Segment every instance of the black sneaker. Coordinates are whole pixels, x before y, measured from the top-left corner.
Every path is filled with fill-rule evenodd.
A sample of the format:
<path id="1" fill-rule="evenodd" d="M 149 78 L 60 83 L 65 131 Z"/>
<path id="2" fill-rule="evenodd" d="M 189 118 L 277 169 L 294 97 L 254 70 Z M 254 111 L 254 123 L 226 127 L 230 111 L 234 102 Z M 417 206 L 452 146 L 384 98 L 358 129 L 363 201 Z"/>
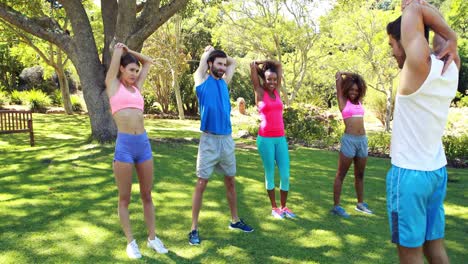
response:
<path id="1" fill-rule="evenodd" d="M 232 221 L 229 226 L 230 229 L 236 229 L 240 230 L 244 232 L 252 232 L 255 230 L 246 224 L 244 222 L 242 219 L 238 219 L 240 220 L 236 223 L 232 223 Z"/>
<path id="2" fill-rule="evenodd" d="M 189 244 L 192 245 L 200 245 L 200 241 L 201 243 L 199 236 L 198 230 L 193 230 L 188 234 L 189 240 Z"/>

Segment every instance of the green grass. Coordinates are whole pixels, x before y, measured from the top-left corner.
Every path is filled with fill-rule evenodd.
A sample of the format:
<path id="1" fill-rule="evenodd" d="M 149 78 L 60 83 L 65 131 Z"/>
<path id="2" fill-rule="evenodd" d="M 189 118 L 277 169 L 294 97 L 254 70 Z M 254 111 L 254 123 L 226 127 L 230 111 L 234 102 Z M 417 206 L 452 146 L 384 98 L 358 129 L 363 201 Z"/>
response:
<path id="1" fill-rule="evenodd" d="M 171 252 L 166 255 L 159 255 L 149 250 L 144 244 L 146 233 L 137 182 L 135 177 L 130 208 L 133 231 L 145 258 L 133 262 L 156 263 L 373 263 L 397 263 L 395 246 L 390 243 L 385 201 L 385 176 L 390 164 L 388 159 L 370 158 L 366 173 L 366 200 L 377 214 L 370 216 L 359 214 L 353 210 L 355 199 L 353 177 L 350 173 L 344 184 L 342 205 L 352 214 L 349 220 L 336 218 L 328 213 L 332 205 L 332 188 L 338 153 L 299 147 L 291 150 L 291 191 L 288 205 L 299 215 L 300 219 L 279 221 L 270 216 L 270 206 L 265 192 L 261 160 L 254 148 L 237 148 L 238 169 L 237 184 L 239 211 L 241 216 L 256 229 L 254 233 L 246 234 L 228 230 L 229 214 L 222 177 L 214 174 L 205 193 L 200 219 L 201 247 L 190 247 L 186 241 L 191 222 L 191 197 L 194 189 L 197 147 L 196 143 L 185 143 L 153 141 L 153 151 L 155 159 L 155 180 L 153 198 L 155 203 L 157 232 Z M 28 134 L 0 135 L 0 263 L 105 263 L 128 262 L 125 251 L 126 242 L 116 214 L 117 192 L 111 168 L 114 146 L 89 143 L 89 122 L 86 116 L 45 115 L 34 114 L 37 147 L 29 147 Z M 468 215 L 466 181 L 468 170 L 449 169 L 449 182 L 446 203 L 446 243 L 452 263 L 466 263 L 468 259 L 466 248 L 468 244 Z M 198 137 L 198 121 L 146 120 L 146 127 L 151 138 L 167 137 L 178 138 Z M 241 140 L 246 144 L 255 145 L 252 140 Z"/>

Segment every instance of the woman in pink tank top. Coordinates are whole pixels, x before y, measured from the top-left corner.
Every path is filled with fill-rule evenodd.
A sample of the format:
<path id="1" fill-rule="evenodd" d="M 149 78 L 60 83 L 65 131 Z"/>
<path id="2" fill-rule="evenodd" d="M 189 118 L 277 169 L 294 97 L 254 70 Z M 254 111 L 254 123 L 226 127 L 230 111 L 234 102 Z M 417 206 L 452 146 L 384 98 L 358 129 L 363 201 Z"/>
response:
<path id="1" fill-rule="evenodd" d="M 142 88 L 152 62 L 151 58 L 131 50 L 122 43 L 116 43 L 106 78 L 106 91 L 109 97 L 112 114 L 118 130 L 113 167 L 119 194 L 118 213 L 123 230 L 127 239 L 126 251 L 129 258 L 141 258 L 141 254 L 132 233 L 128 208 L 130 201 L 132 182 L 132 171 L 135 166 L 139 181 L 140 190 L 144 211 L 144 217 L 148 230 L 148 246 L 160 253 L 168 252 L 160 240 L 155 236 L 155 223 L 154 206 L 152 201 L 151 192 L 153 184 L 153 160 L 151 146 L 143 124 L 143 98 L 141 94 Z"/>
<path id="2" fill-rule="evenodd" d="M 263 163 L 266 189 L 271 203 L 272 209 L 271 213 L 273 217 L 281 219 L 285 217 L 295 218 L 296 216 L 286 205 L 289 188 L 290 169 L 288 147 L 287 141 L 285 135 L 283 119 L 283 105 L 279 93 L 281 85 L 282 67 L 280 63 L 266 60 L 268 61 L 255 61 L 251 63 L 251 78 L 254 89 L 256 102 L 260 116 L 261 122 L 257 138 L 257 147 Z M 275 188 L 274 181 L 275 163 L 278 167 L 280 176 L 280 199 L 281 207 L 278 208 L 275 197 Z"/>
<path id="3" fill-rule="evenodd" d="M 355 210 L 363 213 L 372 214 L 367 205 L 363 200 L 364 192 L 364 184 L 363 179 L 368 153 L 368 144 L 364 126 L 364 109 L 362 105 L 362 100 L 366 92 L 366 83 L 360 75 L 353 73 L 337 72 L 335 76 L 336 80 L 337 98 L 345 126 L 345 132 L 341 140 L 341 146 L 338 163 L 338 168 L 334 182 L 334 206 L 331 211 L 334 214 L 345 218 L 349 217 L 344 208 L 340 206 L 340 197 L 342 189 L 342 184 L 352 162 L 354 162 L 355 186 L 357 197 L 357 203 Z"/>

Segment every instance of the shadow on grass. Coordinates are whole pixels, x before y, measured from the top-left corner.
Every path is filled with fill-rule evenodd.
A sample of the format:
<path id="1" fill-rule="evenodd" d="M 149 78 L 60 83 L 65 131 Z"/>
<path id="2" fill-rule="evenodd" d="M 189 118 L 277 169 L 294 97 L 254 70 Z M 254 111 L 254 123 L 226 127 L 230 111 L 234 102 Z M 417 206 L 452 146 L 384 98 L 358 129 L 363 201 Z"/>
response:
<path id="1" fill-rule="evenodd" d="M 152 140 L 155 170 L 153 197 L 155 203 L 157 233 L 171 251 L 167 255 L 158 255 L 145 247 L 146 231 L 136 177 L 133 178 L 132 203 L 130 207 L 132 229 L 144 256 L 143 263 L 294 263 L 306 261 L 318 263 L 397 263 L 396 251 L 389 240 L 385 200 L 385 176 L 390 164 L 388 159 L 370 159 L 366 172 L 365 199 L 376 213 L 372 216 L 362 215 L 353 210 L 356 201 L 352 174 L 348 174 L 343 186 L 342 203 L 352 217 L 346 220 L 330 215 L 329 210 L 332 206 L 332 189 L 338 153 L 298 147 L 291 151 L 291 189 L 287 205 L 300 217 L 294 220 L 277 220 L 270 216 L 270 207 L 264 186 L 262 163 L 256 149 L 237 149 L 238 172 L 236 178 L 239 215 L 255 228 L 254 233 L 241 233 L 227 229 L 230 217 L 222 175 L 213 175 L 205 192 L 200 218 L 200 233 L 203 240 L 201 247 L 188 246 L 187 237 L 191 223 L 191 199 L 196 179 L 195 175 L 197 144 L 190 141 Z M 97 262 L 101 263 L 128 262 L 125 252 L 126 242 L 116 214 L 117 192 L 112 172 L 113 145 L 99 145 L 86 142 L 89 131 L 88 119 L 82 116 L 58 116 L 35 115 L 37 147 L 30 148 L 28 144 L 22 145 L 21 134 L 0 138 L 0 245 L 0 263 L 38 263 L 65 262 L 82 263 Z M 463 246 L 468 243 L 466 234 L 467 226 L 463 213 L 447 214 L 447 241 L 449 254 L 453 263 L 462 263 L 468 258 Z M 448 209 L 466 211 L 464 184 L 460 182 L 449 184 L 447 200 Z M 172 129 L 170 121 L 158 122 L 152 120 L 148 129 L 151 137 L 167 136 L 173 138 L 184 134 Z M 451 170 L 460 180 L 468 174 L 466 170 Z M 180 129 L 188 124 L 177 122 L 174 126 Z M 186 135 L 197 136 L 196 132 L 189 130 Z M 246 144 L 255 144 L 251 141 L 242 140 Z"/>

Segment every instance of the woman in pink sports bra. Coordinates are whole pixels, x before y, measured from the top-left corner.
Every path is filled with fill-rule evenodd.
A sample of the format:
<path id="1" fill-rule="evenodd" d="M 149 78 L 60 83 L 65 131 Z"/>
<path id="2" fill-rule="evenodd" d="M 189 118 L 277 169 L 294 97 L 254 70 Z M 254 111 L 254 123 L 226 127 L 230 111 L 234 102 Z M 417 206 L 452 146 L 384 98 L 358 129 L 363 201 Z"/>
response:
<path id="1" fill-rule="evenodd" d="M 345 132 L 341 140 L 341 146 L 338 163 L 338 168 L 334 182 L 334 206 L 331 211 L 334 214 L 346 218 L 350 216 L 340 204 L 340 197 L 342 189 L 342 184 L 352 162 L 354 162 L 355 188 L 357 196 L 357 203 L 355 210 L 363 213 L 372 214 L 367 205 L 363 200 L 364 192 L 364 174 L 368 153 L 368 144 L 364 124 L 364 109 L 362 105 L 362 100 L 366 92 L 366 83 L 360 75 L 353 73 L 337 72 L 335 76 L 336 80 L 337 98 L 345 126 Z"/>
<path id="2" fill-rule="evenodd" d="M 151 58 L 131 50 L 122 43 L 116 43 L 105 81 L 113 117 L 118 129 L 114 158 L 113 168 L 119 194 L 118 213 L 123 230 L 127 239 L 126 251 L 129 258 L 141 258 L 141 254 L 132 233 L 128 208 L 130 201 L 132 182 L 132 171 L 135 166 L 138 177 L 140 188 L 140 193 L 143 205 L 145 222 L 148 229 L 148 238 L 147 245 L 159 253 L 167 253 L 167 250 L 155 234 L 155 222 L 154 207 L 151 195 L 153 183 L 153 160 L 150 142 L 144 128 L 143 115 L 143 98 L 141 94 L 142 88 L 152 62 Z M 140 61 L 142 66 L 140 71 Z"/>

